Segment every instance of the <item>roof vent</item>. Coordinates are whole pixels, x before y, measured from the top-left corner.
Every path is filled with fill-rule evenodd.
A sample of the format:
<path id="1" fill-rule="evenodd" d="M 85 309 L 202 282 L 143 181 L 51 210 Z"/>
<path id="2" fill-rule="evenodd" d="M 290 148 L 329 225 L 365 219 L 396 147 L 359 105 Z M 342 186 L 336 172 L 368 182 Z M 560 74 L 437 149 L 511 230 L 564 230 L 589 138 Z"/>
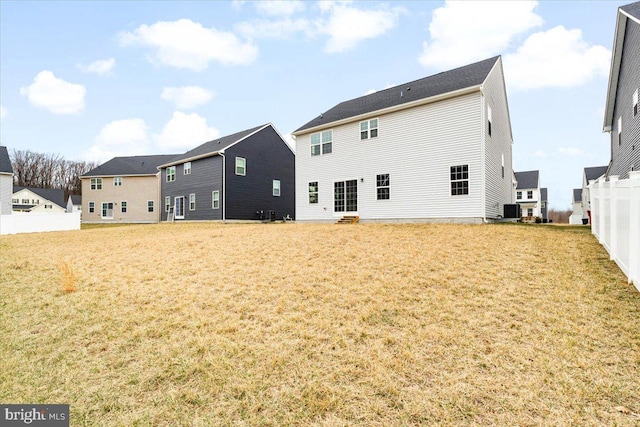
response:
<path id="1" fill-rule="evenodd" d="M 217 143 L 220 144 L 221 142 L 221 140 L 218 140 Z"/>
<path id="2" fill-rule="evenodd" d="M 400 98 L 404 97 L 403 96 L 403 91 L 401 90 L 400 94 Z"/>

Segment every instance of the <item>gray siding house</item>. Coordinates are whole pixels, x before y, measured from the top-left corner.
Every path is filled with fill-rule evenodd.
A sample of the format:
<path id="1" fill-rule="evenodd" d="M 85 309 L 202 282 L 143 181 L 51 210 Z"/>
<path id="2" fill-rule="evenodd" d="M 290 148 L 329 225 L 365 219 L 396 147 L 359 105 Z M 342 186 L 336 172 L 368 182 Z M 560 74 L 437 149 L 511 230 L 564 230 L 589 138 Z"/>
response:
<path id="1" fill-rule="evenodd" d="M 588 187 L 590 181 L 596 180 L 607 173 L 608 166 L 597 166 L 595 167 L 588 167 L 584 168 L 583 174 L 582 185 L 582 190 L 581 194 L 582 202 L 583 224 L 591 224 L 591 206 L 590 191 Z"/>
<path id="2" fill-rule="evenodd" d="M 257 220 L 295 218 L 295 154 L 272 124 L 268 123 L 207 142 L 159 166 L 161 173 L 161 196 L 163 213 L 162 220 Z"/>
<path id="3" fill-rule="evenodd" d="M 358 217 L 363 221 L 481 222 L 502 217 L 504 213 L 503 205 L 513 203 L 512 145 L 513 141 L 501 57 L 488 59 L 343 102 L 327 110 L 293 132 L 296 139 L 296 221 L 333 222 L 343 217 Z"/>
<path id="4" fill-rule="evenodd" d="M 12 210 L 13 178 L 13 171 L 11 161 L 6 146 L 0 146 L 0 215 L 7 215 L 11 214 Z"/>
<path id="5" fill-rule="evenodd" d="M 611 67 L 607 95 L 603 130 L 611 134 L 611 159 L 607 172 L 607 177 L 616 175 L 621 179 L 627 179 L 629 171 L 640 170 L 640 107 L 639 102 L 640 80 L 640 1 L 618 8 L 615 35 L 613 47 Z"/>

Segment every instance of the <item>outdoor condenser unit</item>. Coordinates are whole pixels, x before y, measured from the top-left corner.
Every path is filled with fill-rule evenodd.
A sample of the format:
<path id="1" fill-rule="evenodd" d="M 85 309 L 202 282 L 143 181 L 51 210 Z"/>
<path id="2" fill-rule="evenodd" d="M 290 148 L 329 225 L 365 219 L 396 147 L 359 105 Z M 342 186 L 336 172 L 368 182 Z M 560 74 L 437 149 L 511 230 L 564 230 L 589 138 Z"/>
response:
<path id="1" fill-rule="evenodd" d="M 504 207 L 504 213 L 503 217 L 506 218 L 521 218 L 521 206 L 518 204 L 505 204 Z"/>

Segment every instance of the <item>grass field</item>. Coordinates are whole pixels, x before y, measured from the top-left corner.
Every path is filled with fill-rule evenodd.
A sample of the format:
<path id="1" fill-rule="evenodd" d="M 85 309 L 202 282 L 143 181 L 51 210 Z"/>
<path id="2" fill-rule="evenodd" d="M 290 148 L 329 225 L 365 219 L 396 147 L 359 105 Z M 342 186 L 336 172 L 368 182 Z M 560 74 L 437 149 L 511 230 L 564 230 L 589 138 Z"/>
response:
<path id="1" fill-rule="evenodd" d="M 72 425 L 120 426 L 299 425 L 335 426 L 460 425 L 638 425 L 640 412 L 640 296 L 585 227 L 493 225 L 225 225 L 200 223 L 93 228 L 74 232 L 5 236 L 0 240 L 1 297 L 0 403 L 70 403 Z M 76 287 L 71 293 L 63 291 L 64 278 Z M 63 272 L 65 263 L 71 266 L 73 275 Z"/>

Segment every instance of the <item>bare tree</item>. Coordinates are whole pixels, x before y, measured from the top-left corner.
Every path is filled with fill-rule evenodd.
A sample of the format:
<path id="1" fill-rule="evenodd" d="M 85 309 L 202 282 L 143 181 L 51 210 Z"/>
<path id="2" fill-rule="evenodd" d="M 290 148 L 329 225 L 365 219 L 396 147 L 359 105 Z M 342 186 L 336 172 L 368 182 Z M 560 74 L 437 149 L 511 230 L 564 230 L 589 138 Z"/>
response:
<path id="1" fill-rule="evenodd" d="M 569 223 L 569 219 L 571 215 L 571 210 L 560 210 L 550 209 L 548 213 L 548 218 L 554 222 L 552 223 Z"/>
<path id="2" fill-rule="evenodd" d="M 29 150 L 17 150 L 13 149 L 11 155 L 12 161 L 12 165 L 14 172 L 14 185 L 23 187 L 52 188 L 63 189 L 65 194 L 65 200 L 69 195 L 81 193 L 81 183 L 80 176 L 97 166 L 95 162 L 72 161 L 65 160 L 60 154 L 45 154 L 33 152 Z"/>

